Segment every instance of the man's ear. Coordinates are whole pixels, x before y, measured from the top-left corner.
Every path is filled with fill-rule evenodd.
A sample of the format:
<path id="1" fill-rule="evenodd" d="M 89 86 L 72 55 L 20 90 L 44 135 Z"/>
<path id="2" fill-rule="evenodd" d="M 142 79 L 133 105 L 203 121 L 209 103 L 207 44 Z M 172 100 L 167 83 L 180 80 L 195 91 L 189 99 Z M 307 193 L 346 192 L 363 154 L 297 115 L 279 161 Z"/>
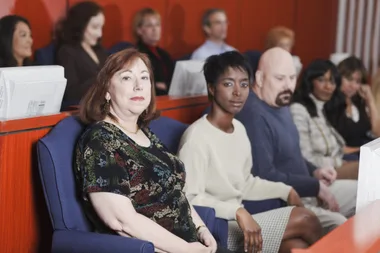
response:
<path id="1" fill-rule="evenodd" d="M 263 83 L 263 72 L 261 70 L 257 70 L 255 74 L 255 79 L 256 85 L 260 88 L 262 87 Z"/>
<path id="2" fill-rule="evenodd" d="M 211 31 L 210 27 L 208 25 L 204 25 L 203 28 L 204 31 L 207 36 L 209 36 L 209 35 Z"/>

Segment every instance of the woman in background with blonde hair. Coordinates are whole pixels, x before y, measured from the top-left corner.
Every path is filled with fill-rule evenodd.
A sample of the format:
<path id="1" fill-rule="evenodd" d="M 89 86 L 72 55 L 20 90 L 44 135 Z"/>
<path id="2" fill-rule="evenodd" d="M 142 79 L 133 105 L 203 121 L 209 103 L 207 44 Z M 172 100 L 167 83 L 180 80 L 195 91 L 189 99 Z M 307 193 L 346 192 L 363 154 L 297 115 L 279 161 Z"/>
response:
<path id="1" fill-rule="evenodd" d="M 291 53 L 293 47 L 295 42 L 295 36 L 294 31 L 286 27 L 282 26 L 278 26 L 273 28 L 272 28 L 268 33 L 266 37 L 265 44 L 265 50 L 267 50 L 274 47 L 280 47 L 287 51 Z M 297 56 L 293 56 L 293 60 L 296 68 L 297 74 L 297 75 L 301 72 L 302 68 L 302 64 L 299 57 Z"/>
<path id="2" fill-rule="evenodd" d="M 174 69 L 174 63 L 168 52 L 158 46 L 161 36 L 161 19 L 160 15 L 156 10 L 149 8 L 144 8 L 137 12 L 133 21 L 133 35 L 136 41 L 136 46 L 139 51 L 148 55 L 150 61 L 153 67 L 155 82 L 155 87 L 156 95 L 168 95 L 169 87 Z"/>

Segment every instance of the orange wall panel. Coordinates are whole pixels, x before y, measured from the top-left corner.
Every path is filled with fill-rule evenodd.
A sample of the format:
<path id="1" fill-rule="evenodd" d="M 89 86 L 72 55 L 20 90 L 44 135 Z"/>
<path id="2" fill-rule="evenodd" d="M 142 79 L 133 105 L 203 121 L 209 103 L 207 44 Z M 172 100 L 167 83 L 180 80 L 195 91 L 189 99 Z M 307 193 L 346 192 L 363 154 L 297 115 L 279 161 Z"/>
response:
<path id="1" fill-rule="evenodd" d="M 23 16 L 27 18 L 31 24 L 34 39 L 34 43 L 33 48 L 36 49 L 44 46 L 50 42 L 52 37 L 52 33 L 54 24 L 58 19 L 64 15 L 66 8 L 66 0 L 0 0 L 0 17 L 11 14 L 15 14 Z"/>
<path id="2" fill-rule="evenodd" d="M 262 50 L 264 47 L 264 42 L 266 34 L 272 27 L 279 25 L 284 25 L 294 30 L 295 23 L 296 5 L 297 0 L 280 0 L 282 1 L 274 0 L 256 1 L 248 0 L 241 0 L 241 22 L 240 27 L 241 31 L 241 35 L 238 48 L 243 51 L 251 49 L 255 49 Z M 306 1 L 311 3 L 311 0 Z"/>
<path id="3" fill-rule="evenodd" d="M 296 21 L 295 26 L 296 38 L 295 53 L 300 56 L 304 65 L 309 63 L 316 58 L 329 58 L 329 55 L 335 51 L 335 42 L 337 18 L 338 0 L 324 0 L 302 1 L 297 1 Z"/>
<path id="4" fill-rule="evenodd" d="M 229 29 L 227 42 L 239 50 L 244 51 L 251 49 L 262 50 L 266 33 L 272 27 L 278 25 L 284 25 L 294 30 L 296 34 L 296 44 L 294 53 L 301 57 L 302 63 L 307 64 L 315 57 L 328 57 L 334 50 L 337 8 L 338 0 L 309 0 L 305 1 L 291 0 L 204 0 L 109 0 L 94 0 L 105 9 L 106 22 L 104 31 L 103 42 L 104 46 L 108 47 L 122 40 L 133 42 L 132 33 L 132 20 L 135 13 L 143 7 L 152 7 L 160 13 L 162 18 L 163 34 L 160 46 L 164 48 L 175 58 L 188 54 L 204 42 L 204 35 L 201 26 L 201 18 L 204 11 L 209 8 L 221 8 L 226 10 L 229 21 Z M 0 0 L 0 16 L 13 13 L 25 16 L 31 22 L 35 41 L 34 48 L 39 48 L 50 42 L 52 29 L 55 23 L 65 12 L 67 5 L 72 5 L 82 0 Z"/>

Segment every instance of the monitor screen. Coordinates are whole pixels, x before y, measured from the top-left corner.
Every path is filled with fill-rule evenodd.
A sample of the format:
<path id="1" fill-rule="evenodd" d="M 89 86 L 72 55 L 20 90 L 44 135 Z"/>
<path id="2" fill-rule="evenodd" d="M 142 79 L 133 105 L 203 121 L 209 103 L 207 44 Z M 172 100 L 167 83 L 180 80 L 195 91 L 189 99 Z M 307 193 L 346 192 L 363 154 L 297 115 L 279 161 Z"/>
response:
<path id="1" fill-rule="evenodd" d="M 182 96 L 203 95 L 207 95 L 207 87 L 205 78 L 203 73 L 203 69 L 204 61 L 186 60 L 188 61 L 177 61 L 175 67 L 174 73 L 172 79 L 169 90 L 169 96 Z"/>
<path id="2" fill-rule="evenodd" d="M 358 192 L 357 197 L 356 212 L 360 211 L 364 207 L 373 201 L 380 199 L 380 137 L 360 147 L 359 173 L 358 178 Z"/>

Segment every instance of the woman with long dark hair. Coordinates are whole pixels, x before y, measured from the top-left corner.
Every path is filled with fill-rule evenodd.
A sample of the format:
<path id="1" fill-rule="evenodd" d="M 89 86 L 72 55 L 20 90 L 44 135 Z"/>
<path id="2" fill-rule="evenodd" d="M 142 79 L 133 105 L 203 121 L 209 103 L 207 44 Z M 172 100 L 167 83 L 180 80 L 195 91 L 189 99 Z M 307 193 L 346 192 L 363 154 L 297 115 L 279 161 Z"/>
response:
<path id="1" fill-rule="evenodd" d="M 380 116 L 376 106 L 374 98 L 370 87 L 367 83 L 367 71 L 362 61 L 353 56 L 342 61 L 338 66 L 338 70 L 342 78 L 342 84 L 340 89 L 344 95 L 339 103 L 328 111 L 326 116 L 334 127 L 342 136 L 345 140 L 349 150 L 355 152 L 359 151 L 360 146 L 380 136 Z"/>
<path id="2" fill-rule="evenodd" d="M 33 41 L 31 33 L 31 29 L 29 21 L 23 17 L 16 15 L 8 15 L 0 18 L 0 67 L 9 67 L 24 66 L 32 64 L 30 58 L 32 54 L 32 49 Z"/>
<path id="3" fill-rule="evenodd" d="M 78 104 L 82 97 L 88 89 L 95 81 L 97 75 L 104 63 L 107 57 L 106 52 L 100 44 L 100 40 L 102 36 L 102 31 L 105 21 L 105 19 L 102 8 L 96 3 L 89 1 L 84 1 L 72 6 L 69 10 L 64 20 L 60 21 L 57 30 L 57 51 L 56 58 L 57 64 L 62 65 L 65 69 L 65 76 L 67 80 L 67 85 L 63 100 L 63 107 Z"/>
<path id="4" fill-rule="evenodd" d="M 299 88 L 295 93 L 290 110 L 299 133 L 301 150 L 304 158 L 317 167 L 335 167 L 338 179 L 357 179 L 358 173 L 358 161 L 345 162 L 343 158 L 345 151 L 345 144 L 344 140 L 336 130 L 331 125 L 329 121 L 326 117 L 326 112 L 340 105 L 344 95 L 340 92 L 341 80 L 337 69 L 331 61 L 318 59 L 312 62 L 301 75 Z"/>

